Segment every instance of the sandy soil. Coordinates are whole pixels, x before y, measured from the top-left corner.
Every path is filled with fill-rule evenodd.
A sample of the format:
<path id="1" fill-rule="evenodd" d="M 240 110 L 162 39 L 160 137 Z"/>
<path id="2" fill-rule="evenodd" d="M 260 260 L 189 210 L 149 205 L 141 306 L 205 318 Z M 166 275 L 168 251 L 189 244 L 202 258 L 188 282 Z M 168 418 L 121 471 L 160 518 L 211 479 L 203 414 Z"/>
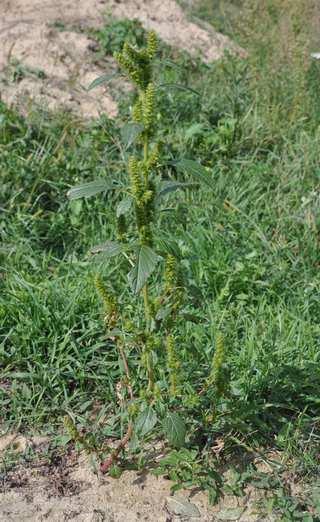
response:
<path id="1" fill-rule="evenodd" d="M 207 522 L 223 520 L 238 520 L 242 522 L 267 521 L 256 514 L 253 505 L 256 495 L 252 490 L 243 498 L 226 497 L 215 507 L 208 506 L 206 494 L 193 491 L 182 491 L 172 496 L 170 492 L 171 482 L 162 477 L 158 478 L 149 473 L 124 472 L 119 480 L 103 476 L 95 471 L 95 467 L 84 454 L 79 456 L 75 450 L 70 448 L 63 453 L 54 453 L 48 459 L 48 450 L 49 440 L 44 437 L 34 437 L 30 439 L 13 434 L 0 437 L 0 462 L 6 451 L 24 453 L 31 447 L 36 455 L 32 460 L 5 473 L 0 474 L 0 520 L 6 522 L 63 522 L 71 520 L 77 522 L 134 522 L 138 521 L 165 522 L 196 520 Z M 183 516 L 176 513 L 176 503 L 173 499 L 178 501 L 178 506 L 190 502 L 197 516 Z"/>
<path id="2" fill-rule="evenodd" d="M 105 87 L 98 88 L 90 94 L 84 89 L 98 76 L 115 67 L 111 59 L 102 67 L 95 63 L 92 51 L 94 43 L 81 29 L 88 27 L 98 27 L 110 16 L 124 18 L 138 18 L 147 29 L 154 28 L 162 39 L 171 44 L 194 54 L 200 54 L 207 62 L 221 57 L 225 49 L 235 52 L 244 53 L 230 39 L 210 29 L 206 30 L 189 21 L 180 7 L 172 0 L 84 0 L 0 0 L 0 95 L 2 100 L 9 104 L 18 105 L 23 113 L 27 113 L 34 100 L 47 109 L 53 110 L 62 106 L 82 117 L 95 117 L 104 111 L 111 117 L 117 114 L 117 104 Z M 16 63 L 22 72 L 21 78 L 17 79 L 17 67 Z M 67 30 L 60 31 L 57 22 L 64 25 Z"/>

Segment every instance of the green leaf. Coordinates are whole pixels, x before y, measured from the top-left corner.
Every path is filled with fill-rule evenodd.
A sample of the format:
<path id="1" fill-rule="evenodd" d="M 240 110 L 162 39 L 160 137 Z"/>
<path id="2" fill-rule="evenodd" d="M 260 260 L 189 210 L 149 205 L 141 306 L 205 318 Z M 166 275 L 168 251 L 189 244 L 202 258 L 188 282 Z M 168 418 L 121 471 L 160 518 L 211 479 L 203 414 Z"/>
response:
<path id="1" fill-rule="evenodd" d="M 113 463 L 108 472 L 109 476 L 110 476 L 115 479 L 119 479 L 121 476 L 123 472 L 123 469 L 119 466 Z"/>
<path id="2" fill-rule="evenodd" d="M 201 123 L 196 123 L 192 125 L 187 129 L 186 130 L 184 134 L 186 140 L 188 140 L 198 135 L 203 133 L 204 127 Z"/>
<path id="3" fill-rule="evenodd" d="M 177 63 L 174 62 L 168 58 L 165 59 L 161 57 L 161 59 L 156 59 L 155 62 L 159 65 L 163 66 L 166 65 L 169 67 L 174 67 L 179 70 L 181 71 L 182 67 L 182 66 Z"/>
<path id="4" fill-rule="evenodd" d="M 106 74 L 102 75 L 94 80 L 89 86 L 87 89 L 87 91 L 89 91 L 97 87 L 109 82 L 116 74 L 114 73 L 112 74 Z"/>
<path id="5" fill-rule="evenodd" d="M 83 200 L 81 199 L 76 199 L 78 200 L 74 200 L 70 201 L 69 207 L 71 212 L 70 221 L 73 226 L 75 226 L 77 225 L 79 216 L 83 207 Z"/>
<path id="6" fill-rule="evenodd" d="M 170 83 L 166 83 L 158 85 L 160 88 L 165 87 L 165 88 L 169 87 L 170 88 L 175 88 L 186 91 L 190 92 L 197 95 L 198 96 L 200 96 L 200 93 L 197 91 L 187 86 L 181 85 L 182 84 Z"/>
<path id="7" fill-rule="evenodd" d="M 100 253 L 107 257 L 111 257 L 115 256 L 128 249 L 128 245 L 126 244 L 122 244 L 116 241 L 108 241 L 100 245 L 98 245 L 93 248 L 89 251 L 93 254 L 100 254 Z"/>
<path id="8" fill-rule="evenodd" d="M 186 427 L 184 421 L 179 414 L 175 412 L 171 413 L 169 412 L 163 423 L 165 433 L 170 444 L 177 448 L 179 448 L 183 446 L 185 442 L 186 431 Z"/>
<path id="9" fill-rule="evenodd" d="M 166 238 L 159 238 L 158 241 L 158 250 L 160 254 L 164 256 L 169 253 L 178 258 L 181 257 L 181 252 L 178 243 L 174 240 Z"/>
<path id="10" fill-rule="evenodd" d="M 116 186 L 105 180 L 101 179 L 95 181 L 76 186 L 70 189 L 67 193 L 68 198 L 71 200 L 77 199 L 85 197 L 85 198 L 90 197 L 97 194 L 111 190 L 116 188 Z"/>
<path id="11" fill-rule="evenodd" d="M 194 503 L 190 503 L 189 500 L 184 497 L 176 495 L 178 496 L 168 497 L 166 501 L 168 511 L 175 515 L 185 517 L 200 518 L 201 514 L 198 508 Z"/>
<path id="12" fill-rule="evenodd" d="M 197 162 L 192 160 L 186 159 L 175 161 L 171 163 L 176 166 L 177 169 L 190 175 L 199 180 L 203 182 L 212 188 L 213 188 L 213 179 L 207 169 Z"/>
<path id="13" fill-rule="evenodd" d="M 117 205 L 116 214 L 117 218 L 118 218 L 122 215 L 123 215 L 127 214 L 130 210 L 132 206 L 132 203 L 133 201 L 131 197 L 128 197 L 124 199 Z"/>
<path id="14" fill-rule="evenodd" d="M 159 197 L 163 196 L 171 192 L 173 192 L 180 189 L 184 189 L 192 187 L 195 187 L 199 185 L 198 183 L 186 183 L 174 181 L 165 181 L 160 184 L 160 189 L 158 193 Z"/>
<path id="15" fill-rule="evenodd" d="M 183 448 L 179 450 L 173 450 L 163 458 L 160 461 L 160 467 L 165 468 L 175 467 L 183 463 L 192 463 L 197 457 L 197 450 L 190 450 Z"/>
<path id="16" fill-rule="evenodd" d="M 80 201 L 76 200 L 71 202 L 70 203 L 70 209 L 72 214 L 77 217 L 80 215 L 83 205 L 83 201 Z"/>
<path id="17" fill-rule="evenodd" d="M 125 125 L 124 125 L 121 130 L 121 134 L 122 140 L 127 150 L 136 140 L 139 135 L 140 135 L 144 128 L 143 125 L 136 123 L 129 123 Z"/>
<path id="18" fill-rule="evenodd" d="M 133 290 L 135 293 L 139 293 L 144 286 L 149 276 L 151 275 L 160 259 L 160 258 L 149 246 L 142 245 L 138 250 L 137 260 L 135 265 L 129 273 L 128 277 Z"/>
<path id="19" fill-rule="evenodd" d="M 201 317 L 197 316 L 197 315 L 182 311 L 182 314 L 181 314 L 184 320 L 187 321 L 195 323 L 199 323 L 202 320 Z"/>
<path id="20" fill-rule="evenodd" d="M 159 321 L 166 319 L 171 313 L 172 311 L 172 306 L 168 305 L 169 306 L 164 306 L 160 308 L 157 312 L 156 316 L 156 320 Z"/>
<path id="21" fill-rule="evenodd" d="M 134 431 L 132 435 L 128 444 L 128 449 L 133 452 L 137 449 L 139 448 L 139 440 L 137 435 L 135 431 Z"/>
<path id="22" fill-rule="evenodd" d="M 148 405 L 145 409 L 141 412 L 136 421 L 136 430 L 142 437 L 152 430 L 156 424 L 158 419 L 157 420 L 157 416 L 152 407 Z"/>
<path id="23" fill-rule="evenodd" d="M 106 336 L 107 338 L 114 337 L 120 337 L 122 335 L 122 331 L 121 330 L 117 328 L 114 328 L 106 332 Z"/>

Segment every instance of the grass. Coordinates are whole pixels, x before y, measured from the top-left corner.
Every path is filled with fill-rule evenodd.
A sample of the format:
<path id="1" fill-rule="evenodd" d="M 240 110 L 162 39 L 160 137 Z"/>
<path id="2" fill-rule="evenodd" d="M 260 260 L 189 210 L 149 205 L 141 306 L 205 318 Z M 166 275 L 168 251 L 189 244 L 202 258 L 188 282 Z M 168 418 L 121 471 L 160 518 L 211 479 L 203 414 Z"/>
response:
<path id="1" fill-rule="evenodd" d="M 320 372 L 319 368 L 320 314 L 319 243 L 320 115 L 318 99 L 320 66 L 315 61 L 302 66 L 302 56 L 306 56 L 307 39 L 293 37 L 294 59 L 278 67 L 273 58 L 279 55 L 279 40 L 268 54 L 265 47 L 276 29 L 275 20 L 260 45 L 256 26 L 251 27 L 251 56 L 244 62 L 230 56 L 221 62 L 207 65 L 164 47 L 163 54 L 177 61 L 178 67 L 165 66 L 161 70 L 161 81 L 185 84 L 200 93 L 165 89 L 159 103 L 160 138 L 164 140 L 163 153 L 166 158 L 188 157 L 198 159 L 212 175 L 213 187 L 202 186 L 194 193 L 167 196 L 167 207 L 178 212 L 174 221 L 166 211 L 161 218 L 162 240 L 175 239 L 183 255 L 183 271 L 188 290 L 187 316 L 176 328 L 185 384 L 182 402 L 189 433 L 188 456 L 178 457 L 167 473 L 181 482 L 188 481 L 181 464 L 190 458 L 196 477 L 202 465 L 210 459 L 210 447 L 218 437 L 225 444 L 219 462 L 230 466 L 242 451 L 250 456 L 277 454 L 282 469 L 274 468 L 273 483 L 249 464 L 251 479 L 271 482 L 262 486 L 273 490 L 273 503 L 263 506 L 277 514 L 279 520 L 295 520 L 305 516 L 305 520 L 319 520 L 319 502 L 293 495 L 284 477 L 290 472 L 291 482 L 303 481 L 307 492 L 316 489 L 319 471 Z M 1 359 L 0 404 L 6 429 L 61 431 L 63 414 L 70 412 L 78 425 L 90 430 L 98 438 L 121 435 L 122 425 L 117 412 L 116 384 L 120 379 L 118 356 L 105 340 L 99 303 L 92 283 L 95 267 L 87 254 L 91 247 L 112 237 L 115 224 L 112 210 L 118 199 L 114 195 L 67 203 L 66 192 L 70 186 L 102 176 L 122 180 L 126 152 L 121 145 L 120 129 L 132 100 L 128 98 L 121 100 L 118 120 L 101 119 L 87 124 L 63 114 L 47 115 L 36 110 L 27 120 L 0 104 L 1 245 L 0 250 L 0 355 Z M 231 394 L 221 403 L 218 422 L 210 422 L 210 404 L 198 394 L 210 369 L 218 329 L 224 333 Z M 124 276 L 118 261 L 100 265 L 105 276 L 120 293 Z M 121 296 L 129 320 L 137 316 L 128 293 Z M 237 485 L 247 482 L 243 470 L 238 471 Z M 167 176 L 182 179 L 182 174 L 168 169 Z M 133 351 L 128 361 L 135 367 Z M 205 1 L 200 14 L 205 17 Z M 133 385 L 139 391 L 139 378 Z"/>

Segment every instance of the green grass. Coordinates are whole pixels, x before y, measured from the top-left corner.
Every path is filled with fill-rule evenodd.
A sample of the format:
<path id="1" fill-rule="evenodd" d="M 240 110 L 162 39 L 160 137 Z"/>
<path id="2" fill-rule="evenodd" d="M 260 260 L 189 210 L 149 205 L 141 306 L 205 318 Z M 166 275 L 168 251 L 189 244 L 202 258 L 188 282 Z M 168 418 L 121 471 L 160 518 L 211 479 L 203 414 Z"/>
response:
<path id="1" fill-rule="evenodd" d="M 162 52 L 177 61 L 178 67 L 167 65 L 161 69 L 161 81 L 188 85 L 200 93 L 164 89 L 159 105 L 159 132 L 165 158 L 189 157 L 199 160 L 213 177 L 213 189 L 202 185 L 196 192 L 167 196 L 167 207 L 178 211 L 175 219 L 168 211 L 161 216 L 162 239 L 175 239 L 182 253 L 184 277 L 188 290 L 187 319 L 179 322 L 177 329 L 184 384 L 182 404 L 189 435 L 188 444 L 200 463 L 207 462 L 210 445 L 218 436 L 225 440 L 224 464 L 232 461 L 240 451 L 279 452 L 285 472 L 289 469 L 294 480 L 314 484 L 320 469 L 319 455 L 320 387 L 319 354 L 320 337 L 319 218 L 320 144 L 318 94 L 319 64 L 311 63 L 303 78 L 303 94 L 297 102 L 302 77 L 297 62 L 268 79 L 270 63 L 260 47 L 245 63 L 229 57 L 220 63 L 206 65 L 165 48 Z M 116 383 L 121 379 L 117 355 L 105 338 L 100 306 L 92 281 L 96 268 L 87 254 L 91 247 L 113 237 L 115 195 L 68 203 L 66 193 L 70 186 L 102 176 L 118 180 L 123 178 L 125 150 L 116 146 L 131 102 L 127 97 L 120 104 L 120 117 L 114 122 L 104 118 L 85 125 L 64 114 L 48 115 L 36 111 L 26 120 L 0 104 L 1 243 L 0 248 L 0 405 L 5 428 L 29 431 L 34 428 L 59 432 L 65 412 L 71 413 L 77 423 L 101 437 L 120 435 L 122 427 L 117 411 Z M 218 329 L 223 332 L 227 349 L 227 364 L 230 375 L 230 394 L 221 404 L 218 422 L 210 423 L 210 401 L 198 394 L 209 372 Z M 307 504 L 281 492 L 283 481 L 273 485 L 275 511 L 281 520 L 297 520 L 300 513 L 309 513 Z M 125 276 L 120 261 L 100 262 L 105 277 L 120 293 Z M 121 297 L 128 319 L 138 316 L 128 290 Z M 182 175 L 168 168 L 167 177 L 182 179 Z M 129 363 L 135 368 L 135 351 L 130 352 Z M 133 387 L 138 394 L 141 383 L 138 375 Z M 291 94 L 283 87 L 292 85 Z M 179 480 L 188 480 L 178 473 Z"/>

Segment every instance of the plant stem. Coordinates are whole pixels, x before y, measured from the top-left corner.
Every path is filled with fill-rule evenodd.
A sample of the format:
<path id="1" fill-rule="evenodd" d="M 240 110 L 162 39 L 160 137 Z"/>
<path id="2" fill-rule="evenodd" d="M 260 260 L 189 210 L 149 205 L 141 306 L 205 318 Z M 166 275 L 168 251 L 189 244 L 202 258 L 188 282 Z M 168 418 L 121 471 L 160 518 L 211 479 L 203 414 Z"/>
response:
<path id="1" fill-rule="evenodd" d="M 146 331 L 150 330 L 149 329 L 150 317 L 150 310 L 149 301 L 148 288 L 147 283 L 143 288 L 144 309 L 145 314 L 146 326 Z"/>
<path id="2" fill-rule="evenodd" d="M 118 340 L 117 345 L 118 350 L 123 362 L 127 380 L 127 387 L 129 395 L 131 402 L 134 398 L 133 393 L 131 382 L 130 373 L 128 364 L 126 356 L 122 346 L 120 342 Z"/>
<path id="3" fill-rule="evenodd" d="M 146 324 L 146 332 L 149 331 L 150 319 L 150 309 L 149 302 L 148 287 L 147 282 L 143 288 L 144 309 Z M 144 139 L 143 155 L 144 163 L 146 163 L 148 159 L 148 149 L 149 145 L 147 136 L 145 136 Z M 145 183 L 147 189 L 148 179 L 148 172 L 146 168 L 145 171 Z"/>
<path id="4" fill-rule="evenodd" d="M 147 135 L 144 139 L 144 162 L 146 163 L 148 159 L 148 139 Z M 147 174 L 147 169 L 145 172 L 145 180 L 146 186 L 148 181 Z"/>
<path id="5" fill-rule="evenodd" d="M 147 282 L 143 288 L 144 309 L 146 325 L 145 324 L 146 340 L 146 344 L 148 341 L 147 339 L 150 328 L 150 309 L 148 287 Z M 154 381 L 152 363 L 151 364 L 150 353 L 147 354 L 148 360 L 147 364 L 148 382 L 148 390 L 152 392 L 154 385 Z M 147 164 L 148 158 L 149 147 L 149 143 L 148 136 L 144 137 L 143 155 L 144 163 Z M 144 169 L 145 175 L 145 187 L 148 191 L 148 169 L 146 168 Z M 145 345 L 143 350 L 147 350 L 147 345 Z"/>
<path id="6" fill-rule="evenodd" d="M 120 453 L 125 447 L 129 441 L 132 435 L 133 431 L 133 423 L 131 419 L 128 424 L 127 431 L 123 437 L 120 441 L 117 447 L 113 450 L 111 454 L 100 466 L 100 471 L 105 474 L 110 468 L 117 460 Z M 134 399 L 133 392 L 131 383 L 130 372 L 126 356 L 123 348 L 121 342 L 117 341 L 117 346 L 119 353 L 122 359 L 127 380 L 126 384 L 130 399 L 132 402 Z"/>
<path id="7" fill-rule="evenodd" d="M 128 426 L 126 434 L 124 436 L 116 448 L 111 454 L 108 458 L 108 459 L 103 462 L 100 467 L 100 471 L 105 474 L 117 460 L 120 453 L 125 447 L 129 441 L 132 435 L 133 431 L 133 424 L 131 421 Z"/>

